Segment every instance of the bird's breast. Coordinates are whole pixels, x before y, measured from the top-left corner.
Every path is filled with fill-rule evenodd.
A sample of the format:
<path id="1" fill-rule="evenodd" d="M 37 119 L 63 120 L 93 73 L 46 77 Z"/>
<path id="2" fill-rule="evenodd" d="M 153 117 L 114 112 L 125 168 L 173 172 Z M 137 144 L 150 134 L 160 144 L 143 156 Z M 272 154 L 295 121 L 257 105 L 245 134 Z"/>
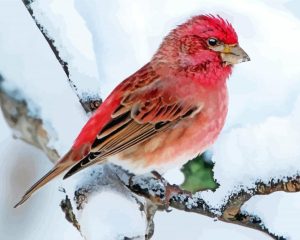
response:
<path id="1" fill-rule="evenodd" d="M 162 172 L 176 166 L 181 165 L 207 150 L 208 147 L 213 144 L 220 132 L 224 124 L 227 113 L 227 107 L 228 103 L 227 98 L 227 90 L 225 86 L 223 89 L 218 89 L 218 91 L 209 93 L 202 101 L 205 101 L 203 109 L 193 117 L 182 120 L 172 128 L 164 132 L 160 133 L 154 137 L 133 147 L 128 149 L 117 155 L 108 160 L 127 169 L 137 174 L 141 174 L 156 170 Z"/>

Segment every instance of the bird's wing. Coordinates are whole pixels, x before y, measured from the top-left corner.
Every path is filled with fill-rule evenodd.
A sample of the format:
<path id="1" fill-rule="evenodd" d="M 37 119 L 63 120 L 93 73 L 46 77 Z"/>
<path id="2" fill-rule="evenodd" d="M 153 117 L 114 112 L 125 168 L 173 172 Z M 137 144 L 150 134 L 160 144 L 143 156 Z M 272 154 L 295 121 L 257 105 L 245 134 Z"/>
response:
<path id="1" fill-rule="evenodd" d="M 32 194 L 58 175 L 68 170 L 64 178 L 68 177 L 88 166 L 98 162 L 104 161 L 108 157 L 123 151 L 131 147 L 149 139 L 160 133 L 170 128 L 185 118 L 190 117 L 201 110 L 201 104 L 193 104 L 179 97 L 167 87 L 163 85 L 160 76 L 151 68 L 150 63 L 146 65 L 119 85 L 98 109 L 83 128 L 76 140 L 71 150 L 45 175 L 29 189 L 15 206 L 16 207 L 25 202 Z"/>
<path id="2" fill-rule="evenodd" d="M 201 104 L 192 104 L 188 101 L 173 96 L 176 94 L 171 94 L 160 85 L 159 79 L 156 84 L 155 80 L 148 86 L 129 91 L 125 93 L 120 103 L 111 115 L 111 119 L 105 124 L 97 135 L 91 146 L 90 152 L 80 161 L 69 170 L 64 177 L 65 179 L 86 167 L 97 162 L 105 160 L 106 158 L 123 151 L 144 141 L 151 139 L 156 135 L 172 127 L 183 119 L 191 117 L 201 110 Z"/>

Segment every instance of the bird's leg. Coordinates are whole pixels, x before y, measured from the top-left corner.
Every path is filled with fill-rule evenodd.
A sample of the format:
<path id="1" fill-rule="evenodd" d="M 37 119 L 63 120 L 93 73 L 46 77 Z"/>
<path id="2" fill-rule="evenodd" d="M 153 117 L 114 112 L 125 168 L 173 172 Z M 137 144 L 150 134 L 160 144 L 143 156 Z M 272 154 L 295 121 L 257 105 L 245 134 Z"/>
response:
<path id="1" fill-rule="evenodd" d="M 172 185 L 167 182 L 157 171 L 153 171 L 151 172 L 154 176 L 154 177 L 162 182 L 165 188 L 165 197 L 164 204 L 167 212 L 171 211 L 170 210 L 169 207 L 171 198 L 176 195 L 185 193 L 190 195 L 192 193 L 186 191 L 182 189 L 178 186 L 174 184 Z"/>
<path id="2" fill-rule="evenodd" d="M 155 170 L 150 173 L 157 179 L 163 181 L 161 182 L 165 181 L 166 183 L 166 180 L 160 175 L 162 174 L 160 174 L 156 171 Z"/>

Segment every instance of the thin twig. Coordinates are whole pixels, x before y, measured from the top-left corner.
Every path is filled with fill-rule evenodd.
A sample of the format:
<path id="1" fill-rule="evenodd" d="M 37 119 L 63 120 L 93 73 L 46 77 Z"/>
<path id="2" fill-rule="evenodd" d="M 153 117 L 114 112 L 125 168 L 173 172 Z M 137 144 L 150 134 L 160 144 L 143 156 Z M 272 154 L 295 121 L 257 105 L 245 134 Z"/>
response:
<path id="1" fill-rule="evenodd" d="M 84 110 L 88 113 L 93 112 L 99 107 L 102 102 L 102 99 L 98 96 L 88 97 L 84 99 L 82 97 L 78 92 L 78 89 L 76 85 L 72 80 L 70 75 L 70 71 L 68 65 L 68 64 L 61 56 L 59 51 L 55 45 L 55 40 L 51 38 L 47 32 L 47 31 L 39 22 L 36 18 L 32 9 L 31 4 L 36 0 L 22 0 L 25 6 L 35 23 L 38 28 L 41 32 L 54 54 L 56 58 L 60 64 L 67 77 L 70 87 L 72 88 L 74 92 L 77 96 Z"/>

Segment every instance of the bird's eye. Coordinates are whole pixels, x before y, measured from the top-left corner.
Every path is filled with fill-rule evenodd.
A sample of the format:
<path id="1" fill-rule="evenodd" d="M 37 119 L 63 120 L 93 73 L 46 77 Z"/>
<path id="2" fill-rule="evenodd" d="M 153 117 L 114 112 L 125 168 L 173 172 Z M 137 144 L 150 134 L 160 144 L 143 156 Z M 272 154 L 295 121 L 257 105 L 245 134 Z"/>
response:
<path id="1" fill-rule="evenodd" d="M 213 47 L 217 45 L 218 45 L 219 41 L 217 39 L 213 38 L 209 38 L 207 41 L 208 45 Z"/>

